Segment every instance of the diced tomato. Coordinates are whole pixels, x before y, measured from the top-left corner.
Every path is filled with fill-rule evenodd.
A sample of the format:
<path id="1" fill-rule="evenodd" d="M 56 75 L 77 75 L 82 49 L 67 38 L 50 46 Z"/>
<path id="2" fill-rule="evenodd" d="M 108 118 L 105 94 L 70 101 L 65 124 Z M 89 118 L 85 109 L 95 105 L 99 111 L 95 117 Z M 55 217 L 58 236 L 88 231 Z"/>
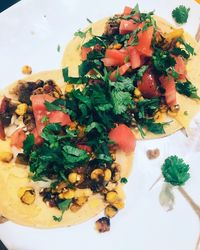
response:
<path id="1" fill-rule="evenodd" d="M 130 15 L 132 11 L 132 8 L 127 6 L 125 6 L 124 9 L 123 14 L 126 15 Z"/>
<path id="2" fill-rule="evenodd" d="M 11 145 L 17 147 L 19 149 L 23 148 L 23 143 L 27 136 L 26 135 L 22 128 L 20 128 L 16 130 L 11 136 Z"/>
<path id="3" fill-rule="evenodd" d="M 115 66 L 119 66 L 123 65 L 127 54 L 126 53 L 125 54 L 123 49 L 122 51 L 115 49 L 107 49 L 105 54 L 105 58 L 114 59 L 116 61 L 116 65 L 112 65 Z"/>
<path id="4" fill-rule="evenodd" d="M 175 81 L 173 77 L 171 76 L 161 76 L 159 79 L 161 83 L 161 85 L 165 90 L 165 99 L 168 106 L 171 106 L 176 105 L 176 92 Z"/>
<path id="5" fill-rule="evenodd" d="M 92 148 L 90 146 L 86 145 L 83 145 L 79 144 L 76 146 L 80 149 L 87 151 L 89 153 L 93 152 L 92 151 Z"/>
<path id="6" fill-rule="evenodd" d="M 178 80 L 182 82 L 186 82 L 187 80 L 187 78 L 185 74 L 179 74 Z"/>
<path id="7" fill-rule="evenodd" d="M 138 82 L 138 87 L 141 92 L 143 96 L 143 97 L 148 98 L 152 98 L 158 96 L 160 96 L 160 94 L 158 90 L 158 88 L 155 77 L 154 76 L 148 69 L 143 75 L 142 78 L 142 80 Z"/>
<path id="8" fill-rule="evenodd" d="M 152 37 L 153 39 L 154 28 L 155 27 L 151 26 L 146 30 L 138 33 L 138 44 L 135 46 L 138 51 L 142 54 L 146 55 L 147 56 L 152 56 L 153 50 L 151 47 Z"/>
<path id="9" fill-rule="evenodd" d="M 134 46 L 130 46 L 129 48 L 128 46 L 128 50 L 130 55 L 130 60 L 132 69 L 135 69 L 141 66 L 142 65 L 141 62 L 142 64 L 141 58 L 139 53 L 135 48 Z"/>
<path id="10" fill-rule="evenodd" d="M 81 49 L 81 60 L 84 61 L 88 58 L 87 57 L 88 53 L 92 51 L 92 49 L 91 48 L 87 48 L 82 46 Z"/>
<path id="11" fill-rule="evenodd" d="M 37 129 L 35 128 L 32 132 L 32 133 L 34 136 L 35 144 L 38 145 L 42 144 L 44 140 L 38 133 Z"/>
<path id="12" fill-rule="evenodd" d="M 47 110 L 45 105 L 45 101 L 52 102 L 56 99 L 55 98 L 47 94 L 38 94 L 40 95 L 35 95 L 31 96 L 32 105 L 35 121 L 37 130 L 39 135 L 40 135 L 42 131 L 45 126 L 45 124 L 41 121 L 43 117 L 47 115 Z"/>
<path id="13" fill-rule="evenodd" d="M 105 64 L 103 65 L 107 67 L 114 66 L 118 66 L 122 64 L 119 64 L 119 61 L 113 58 L 104 58 L 100 60 Z"/>
<path id="14" fill-rule="evenodd" d="M 1 121 L 0 122 L 0 138 L 1 140 L 5 140 L 5 134 L 4 127 Z"/>
<path id="15" fill-rule="evenodd" d="M 125 64 L 118 68 L 118 70 L 114 70 L 110 75 L 110 80 L 112 81 L 116 81 L 116 75 L 118 71 L 120 75 L 124 75 L 131 66 L 131 63 L 129 62 Z"/>
<path id="16" fill-rule="evenodd" d="M 178 57 L 174 57 L 176 62 L 175 66 L 175 70 L 178 74 L 185 75 L 186 73 L 186 66 L 184 61 L 182 57 L 180 56 L 176 56 Z"/>
<path id="17" fill-rule="evenodd" d="M 122 35 L 130 33 L 138 28 L 138 23 L 136 23 L 132 20 L 121 20 L 119 29 L 119 33 Z"/>
<path id="18" fill-rule="evenodd" d="M 49 119 L 49 123 L 60 123 L 61 127 L 62 126 L 70 125 L 72 121 L 71 120 L 69 115 L 61 111 L 53 111 L 48 115 Z"/>
<path id="19" fill-rule="evenodd" d="M 136 139 L 134 134 L 131 129 L 124 124 L 120 124 L 120 125 L 113 129 L 109 132 L 109 139 L 113 141 L 118 145 L 119 149 L 120 149 L 127 153 L 133 152 L 135 149 L 136 143 Z"/>

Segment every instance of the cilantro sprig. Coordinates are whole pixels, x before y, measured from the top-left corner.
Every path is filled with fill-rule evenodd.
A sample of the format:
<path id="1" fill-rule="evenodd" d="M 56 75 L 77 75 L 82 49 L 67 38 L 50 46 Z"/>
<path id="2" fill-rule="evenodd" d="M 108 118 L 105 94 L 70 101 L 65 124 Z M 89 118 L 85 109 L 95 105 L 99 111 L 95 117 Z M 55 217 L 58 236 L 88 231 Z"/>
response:
<path id="1" fill-rule="evenodd" d="M 183 5 L 181 5 L 177 7 L 172 11 L 172 16 L 178 24 L 183 24 L 187 22 L 189 14 L 190 8 L 187 8 Z"/>
<path id="2" fill-rule="evenodd" d="M 179 158 L 175 155 L 167 158 L 162 166 L 162 173 L 165 180 L 165 182 L 167 182 L 173 185 L 174 186 L 180 186 L 184 185 L 186 181 L 190 178 L 189 169 L 189 165 L 184 162 L 183 159 Z"/>
<path id="3" fill-rule="evenodd" d="M 61 211 L 61 215 L 59 217 L 55 216 L 53 216 L 54 221 L 61 222 L 63 218 L 64 212 L 69 209 L 70 205 L 72 201 L 72 199 L 67 199 L 63 201 L 62 200 L 59 204 L 58 202 L 58 207 Z"/>
<path id="4" fill-rule="evenodd" d="M 181 94 L 191 98 L 200 100 L 200 97 L 199 97 L 197 92 L 198 90 L 191 82 L 187 80 L 186 82 L 177 82 L 176 85 L 176 90 Z"/>

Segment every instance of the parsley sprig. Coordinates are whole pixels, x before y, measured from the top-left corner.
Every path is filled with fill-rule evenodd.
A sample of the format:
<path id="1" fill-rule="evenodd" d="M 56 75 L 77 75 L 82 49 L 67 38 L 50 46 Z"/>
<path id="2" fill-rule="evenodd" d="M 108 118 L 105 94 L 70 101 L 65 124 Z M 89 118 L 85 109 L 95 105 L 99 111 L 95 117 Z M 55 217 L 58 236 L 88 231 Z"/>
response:
<path id="1" fill-rule="evenodd" d="M 177 7 L 172 11 L 172 16 L 178 24 L 183 24 L 187 22 L 189 14 L 190 8 L 187 8 L 183 5 L 181 5 Z"/>

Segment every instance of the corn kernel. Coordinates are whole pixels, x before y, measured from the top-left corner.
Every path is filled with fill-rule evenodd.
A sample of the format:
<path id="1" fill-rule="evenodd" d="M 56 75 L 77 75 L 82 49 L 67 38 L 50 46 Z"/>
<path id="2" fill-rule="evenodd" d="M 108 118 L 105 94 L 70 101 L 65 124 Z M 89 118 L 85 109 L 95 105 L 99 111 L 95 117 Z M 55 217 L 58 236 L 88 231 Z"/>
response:
<path id="1" fill-rule="evenodd" d="M 18 105 L 16 110 L 15 113 L 20 116 L 22 116 L 27 112 L 28 106 L 26 103 L 23 103 Z"/>
<path id="2" fill-rule="evenodd" d="M 112 174 L 111 170 L 110 169 L 106 169 L 104 172 L 104 180 L 107 182 L 109 182 L 111 178 Z"/>
<path id="3" fill-rule="evenodd" d="M 162 113 L 158 111 L 159 112 L 156 112 L 154 116 L 154 120 L 158 122 L 162 120 Z"/>
<path id="4" fill-rule="evenodd" d="M 80 206 L 84 205 L 88 200 L 88 197 L 86 196 L 82 196 L 77 198 L 76 199 L 75 203 Z"/>
<path id="5" fill-rule="evenodd" d="M 173 39 L 181 37 L 183 35 L 184 31 L 181 27 L 180 29 L 176 29 L 172 31 L 171 32 L 166 34 L 165 37 L 168 41 L 169 42 L 171 42 Z"/>
<path id="6" fill-rule="evenodd" d="M 13 156 L 12 152 L 1 152 L 0 155 L 0 161 L 6 162 L 10 162 L 12 160 Z"/>
<path id="7" fill-rule="evenodd" d="M 122 200 L 117 200 L 111 204 L 118 209 L 123 209 L 125 204 L 124 203 Z"/>
<path id="8" fill-rule="evenodd" d="M 26 65 L 24 65 L 21 70 L 23 74 L 27 74 L 28 75 L 32 73 L 32 68 L 30 66 Z"/>
<path id="9" fill-rule="evenodd" d="M 169 110 L 168 109 L 167 114 L 171 117 L 176 117 L 177 116 L 177 112 L 173 112 Z"/>
<path id="10" fill-rule="evenodd" d="M 68 178 L 69 182 L 74 184 L 75 183 L 76 183 L 78 175 L 77 173 L 70 173 L 68 176 Z"/>
<path id="11" fill-rule="evenodd" d="M 73 212 L 78 212 L 76 211 L 80 210 L 81 206 L 80 206 L 76 204 L 72 204 L 70 207 L 70 210 Z"/>
<path id="12" fill-rule="evenodd" d="M 134 92 L 134 96 L 138 98 L 141 97 L 141 91 L 137 88 L 135 88 Z"/>
<path id="13" fill-rule="evenodd" d="M 106 196 L 106 201 L 110 203 L 111 203 L 115 202 L 118 198 L 118 195 L 116 191 L 111 191 L 107 193 Z"/>
<path id="14" fill-rule="evenodd" d="M 35 190 L 31 187 L 21 187 L 18 191 L 18 196 L 21 200 L 24 203 L 28 205 L 30 205 L 35 201 L 36 193 L 35 195 Z"/>
<path id="15" fill-rule="evenodd" d="M 66 192 L 59 194 L 59 198 L 62 199 L 70 199 L 74 198 L 75 194 L 75 191 L 71 189 L 67 190 Z"/>
<path id="16" fill-rule="evenodd" d="M 122 48 L 122 44 L 118 43 L 113 45 L 113 49 L 121 49 Z"/>
<path id="17" fill-rule="evenodd" d="M 91 179 L 95 180 L 99 180 L 100 175 L 101 176 L 104 176 L 104 171 L 101 169 L 97 169 L 93 170 L 90 177 L 91 177 Z"/>
<path id="18" fill-rule="evenodd" d="M 65 93 L 70 93 L 74 88 L 73 84 L 67 84 L 65 89 Z"/>
<path id="19" fill-rule="evenodd" d="M 105 212 L 104 210 L 106 216 L 110 218 L 114 217 L 117 213 L 118 211 L 119 210 L 115 207 L 111 205 L 109 205 L 105 208 Z"/>

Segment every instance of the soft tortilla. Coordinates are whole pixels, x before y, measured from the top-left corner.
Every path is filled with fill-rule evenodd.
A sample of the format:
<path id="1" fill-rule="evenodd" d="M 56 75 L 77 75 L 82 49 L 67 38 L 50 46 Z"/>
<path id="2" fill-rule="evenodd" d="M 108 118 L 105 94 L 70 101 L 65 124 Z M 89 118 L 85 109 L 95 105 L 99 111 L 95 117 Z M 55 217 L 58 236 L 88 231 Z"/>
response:
<path id="1" fill-rule="evenodd" d="M 161 138 L 162 137 L 167 136 L 174 133 L 183 127 L 186 128 L 189 126 L 190 122 L 195 115 L 200 111 L 200 102 L 196 100 L 186 97 L 177 93 L 177 100 L 181 108 L 177 117 L 176 118 L 168 117 L 167 115 L 163 115 L 162 119 L 158 122 L 170 122 L 170 124 L 165 126 L 165 134 L 161 134 L 157 135 L 153 134 L 154 133 L 147 132 L 145 139 Z M 74 37 L 72 41 L 68 44 L 65 50 L 61 65 L 62 68 L 69 67 L 69 74 L 72 76 L 78 76 L 78 66 L 81 62 L 80 55 L 80 46 L 83 41 L 80 37 Z M 185 40 L 195 49 L 196 55 L 192 57 L 190 61 L 187 64 L 188 79 L 197 87 L 199 91 L 200 96 L 200 73 L 199 69 L 200 57 L 200 45 L 189 34 L 185 32 L 184 35 Z M 86 30 L 91 27 L 94 35 L 99 35 L 103 34 L 105 27 L 106 21 L 107 23 L 108 18 L 101 20 L 90 25 Z M 158 26 L 163 32 L 168 32 L 172 31 L 173 27 L 165 20 L 157 16 L 155 16 Z M 141 139 L 141 133 L 133 131 L 136 135 L 137 139 Z M 86 38 L 84 42 L 85 42 L 91 39 L 91 35 L 88 33 Z M 185 115 L 185 111 L 187 111 L 187 115 Z"/>
<path id="2" fill-rule="evenodd" d="M 80 210 L 75 213 L 73 213 L 69 210 L 64 213 L 63 221 L 59 222 L 54 221 L 52 217 L 55 216 L 60 216 L 61 212 L 55 208 L 49 208 L 42 200 L 42 198 L 39 194 L 40 188 L 45 186 L 45 183 L 31 181 L 28 177 L 29 171 L 27 166 L 20 165 L 13 162 L 7 163 L 0 162 L 0 214 L 15 223 L 27 226 L 41 228 L 51 228 L 69 226 L 81 223 L 93 217 L 103 211 L 106 205 L 103 199 L 99 194 L 93 196 L 89 189 L 77 191 L 77 195 L 84 195 L 89 196 L 89 200 Z M 23 79 L 25 81 L 48 80 L 50 79 L 55 81 L 61 88 L 64 84 L 61 72 L 58 70 L 56 71 L 48 71 L 35 74 Z M 121 177 L 128 177 L 131 171 L 133 156 L 133 154 L 128 155 L 118 150 L 116 160 L 121 166 Z M 36 201 L 31 205 L 27 205 L 21 202 L 17 194 L 20 187 L 33 187 L 36 192 Z M 1 93 L 14 99 L 17 98 L 13 95 L 12 90 L 18 82 L 18 81 L 11 85 L 6 89 L 1 91 Z M 3 141 L 0 140 L 0 152 L 7 151 L 11 151 L 9 140 Z M 120 197 L 124 199 L 124 195 L 121 184 L 117 188 Z"/>

